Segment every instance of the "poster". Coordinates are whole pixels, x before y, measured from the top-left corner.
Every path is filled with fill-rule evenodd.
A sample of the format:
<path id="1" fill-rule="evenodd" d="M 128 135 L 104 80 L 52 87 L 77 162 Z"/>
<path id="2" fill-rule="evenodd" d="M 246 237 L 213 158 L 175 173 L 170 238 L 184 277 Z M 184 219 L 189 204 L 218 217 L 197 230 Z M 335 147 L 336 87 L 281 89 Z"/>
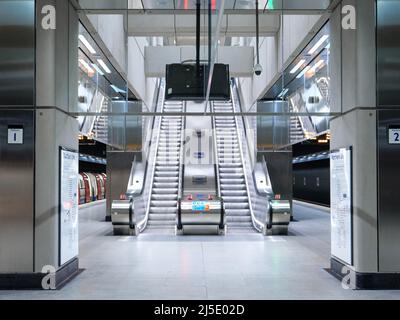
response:
<path id="1" fill-rule="evenodd" d="M 331 193 L 331 254 L 345 263 L 352 266 L 352 181 L 352 152 L 350 148 L 344 148 L 331 152 L 330 165 L 331 187 L 330 185 Z"/>
<path id="2" fill-rule="evenodd" d="M 62 265 L 69 261 L 78 255 L 78 250 L 79 246 L 78 239 L 78 181 L 79 159 L 79 153 L 61 149 L 60 152 L 60 240 L 60 265 Z"/>

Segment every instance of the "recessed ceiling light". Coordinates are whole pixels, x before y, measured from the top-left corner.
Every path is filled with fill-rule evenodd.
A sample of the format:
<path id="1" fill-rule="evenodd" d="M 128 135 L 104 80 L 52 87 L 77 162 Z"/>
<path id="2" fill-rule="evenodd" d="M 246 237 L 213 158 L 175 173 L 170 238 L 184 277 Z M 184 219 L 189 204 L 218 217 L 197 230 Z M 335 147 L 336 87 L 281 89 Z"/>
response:
<path id="1" fill-rule="evenodd" d="M 83 66 L 89 73 L 94 73 L 94 71 L 84 59 L 79 59 L 79 61 Z"/>
<path id="2" fill-rule="evenodd" d="M 311 55 L 315 53 L 321 46 L 329 37 L 329 35 L 325 35 L 321 37 L 317 42 L 310 50 L 310 51 L 307 53 Z"/>
<path id="3" fill-rule="evenodd" d="M 290 72 L 292 74 L 296 73 L 302 66 L 306 61 L 307 60 L 302 59 Z"/>
<path id="4" fill-rule="evenodd" d="M 106 73 L 110 74 L 111 72 L 111 71 L 102 59 L 97 59 L 97 61 Z"/>
<path id="5" fill-rule="evenodd" d="M 89 51 L 92 54 L 96 54 L 96 51 L 95 50 L 85 37 L 81 34 L 79 35 L 79 39 Z"/>
<path id="6" fill-rule="evenodd" d="M 316 72 L 317 70 L 318 69 L 324 65 L 324 60 L 323 59 L 319 60 L 312 68 L 312 71 Z"/>

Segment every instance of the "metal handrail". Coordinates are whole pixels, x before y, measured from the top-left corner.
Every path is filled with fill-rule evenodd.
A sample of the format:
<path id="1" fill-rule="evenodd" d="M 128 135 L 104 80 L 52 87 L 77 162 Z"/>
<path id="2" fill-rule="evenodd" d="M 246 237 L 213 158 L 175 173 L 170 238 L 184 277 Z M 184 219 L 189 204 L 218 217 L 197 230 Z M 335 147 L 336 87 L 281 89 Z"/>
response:
<path id="1" fill-rule="evenodd" d="M 243 149 L 241 136 L 239 130 L 238 120 L 236 116 L 235 117 L 236 131 L 237 133 L 239 145 L 240 155 L 242 163 L 243 168 L 246 187 L 246 190 L 248 195 L 249 207 L 253 225 L 256 230 L 260 232 L 264 232 L 265 225 L 256 218 L 253 210 L 251 197 L 250 195 L 249 184 L 245 168 L 245 165 L 243 153 Z M 235 111 L 236 107 L 236 101 L 233 90 L 233 85 L 231 85 L 231 96 L 233 108 Z M 246 143 L 247 145 L 247 140 Z"/>
<path id="2" fill-rule="evenodd" d="M 178 187 L 178 199 L 177 197 L 178 215 L 179 213 L 179 203 L 182 192 L 182 187 L 184 175 L 183 169 L 184 155 L 185 135 L 186 121 L 186 117 L 182 115 L 181 135 L 181 141 L 179 161 L 179 166 Z M 185 113 L 186 109 L 186 101 L 181 103 L 183 103 L 183 110 Z"/>
<path id="3" fill-rule="evenodd" d="M 161 104 L 161 113 L 159 121 L 157 138 L 155 146 L 155 154 L 153 164 L 152 172 L 150 182 L 149 198 L 148 199 L 145 211 L 145 216 L 141 221 L 137 223 L 137 228 L 139 232 L 141 232 L 146 228 L 148 221 L 149 214 L 151 202 L 151 196 L 153 187 L 153 183 L 152 182 L 154 179 L 157 157 L 157 152 L 159 143 L 161 127 L 162 122 L 161 119 L 164 109 L 164 104 L 165 94 L 164 96 L 165 87 L 164 82 L 160 85 L 164 90 L 160 90 L 162 94 L 161 95 L 160 97 L 161 101 L 160 106 Z"/>
<path id="4" fill-rule="evenodd" d="M 142 188 L 139 194 L 138 194 L 133 198 L 137 198 L 143 195 L 143 193 L 145 186 L 146 182 L 147 172 L 149 165 L 148 166 L 147 156 L 146 158 L 146 163 L 144 173 L 144 179 L 143 183 Z M 135 165 L 137 156 L 135 154 L 132 164 L 129 181 L 128 182 L 128 186 L 127 191 L 129 190 L 129 186 L 131 185 L 133 174 L 133 172 L 136 167 Z M 148 143 L 146 145 L 144 150 L 145 154 L 149 155 L 150 153 L 149 151 L 151 146 L 152 140 L 153 139 L 149 139 Z M 155 122 L 155 117 L 154 117 L 151 124 L 151 135 L 153 135 Z M 158 85 L 157 96 L 157 101 L 159 100 L 161 88 L 161 80 L 160 83 L 159 87 Z M 146 137 L 145 140 L 147 140 Z"/>

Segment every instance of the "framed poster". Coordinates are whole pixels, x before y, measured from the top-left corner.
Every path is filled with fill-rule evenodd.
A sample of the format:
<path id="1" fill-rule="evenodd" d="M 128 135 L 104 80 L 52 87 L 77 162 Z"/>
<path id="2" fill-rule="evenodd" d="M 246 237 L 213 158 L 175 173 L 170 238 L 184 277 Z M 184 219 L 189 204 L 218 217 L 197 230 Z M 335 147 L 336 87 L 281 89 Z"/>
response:
<path id="1" fill-rule="evenodd" d="M 78 256 L 79 247 L 78 220 L 78 189 L 79 153 L 75 151 L 60 148 L 60 177 L 59 181 L 60 185 L 59 190 L 60 193 L 59 198 L 60 202 L 59 211 L 59 264 L 61 266 L 72 259 Z"/>
<path id="2" fill-rule="evenodd" d="M 353 235 L 352 202 L 352 148 L 343 148 L 341 149 L 331 151 L 330 160 L 330 174 L 331 180 L 330 184 L 331 202 L 331 255 L 349 265 L 353 265 L 353 252 L 352 239 Z"/>

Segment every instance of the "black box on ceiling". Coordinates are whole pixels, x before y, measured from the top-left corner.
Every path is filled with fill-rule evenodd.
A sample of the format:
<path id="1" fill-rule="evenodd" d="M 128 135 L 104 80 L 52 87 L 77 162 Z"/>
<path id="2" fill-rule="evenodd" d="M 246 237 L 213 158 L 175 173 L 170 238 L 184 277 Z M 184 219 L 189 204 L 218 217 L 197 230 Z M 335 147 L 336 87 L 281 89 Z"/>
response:
<path id="1" fill-rule="evenodd" d="M 200 65 L 200 70 L 197 69 L 195 64 L 170 64 L 166 66 L 166 81 L 165 100 L 204 100 L 207 93 L 208 77 L 208 65 Z M 221 64 L 214 64 L 214 68 L 210 94 L 210 100 L 230 100 L 230 88 L 229 65 Z"/>

